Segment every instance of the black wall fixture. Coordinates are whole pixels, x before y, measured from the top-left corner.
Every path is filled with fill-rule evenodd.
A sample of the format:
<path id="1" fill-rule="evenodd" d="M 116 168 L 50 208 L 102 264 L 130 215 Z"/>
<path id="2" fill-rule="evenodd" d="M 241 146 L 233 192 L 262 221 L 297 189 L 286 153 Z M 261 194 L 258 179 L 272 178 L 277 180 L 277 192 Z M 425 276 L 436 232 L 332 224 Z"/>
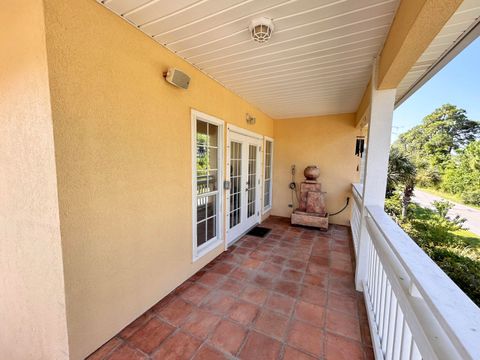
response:
<path id="1" fill-rule="evenodd" d="M 355 155 L 361 157 L 362 159 L 364 151 L 365 147 L 365 137 L 363 136 L 357 136 L 356 140 L 355 151 Z"/>

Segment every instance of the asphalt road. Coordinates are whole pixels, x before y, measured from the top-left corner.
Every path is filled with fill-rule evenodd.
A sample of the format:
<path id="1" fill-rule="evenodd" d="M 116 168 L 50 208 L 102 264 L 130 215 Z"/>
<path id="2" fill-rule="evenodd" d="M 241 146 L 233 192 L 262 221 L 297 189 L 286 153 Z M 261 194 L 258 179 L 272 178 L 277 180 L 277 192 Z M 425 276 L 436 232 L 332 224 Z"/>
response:
<path id="1" fill-rule="evenodd" d="M 480 210 L 473 208 L 469 207 L 465 205 L 455 203 L 455 206 L 449 211 L 448 215 L 451 217 L 458 215 L 463 218 L 465 218 L 468 220 L 464 223 L 464 227 L 470 231 L 480 236 Z M 415 189 L 414 192 L 415 196 L 413 197 L 413 201 L 424 207 L 432 208 L 431 203 L 435 200 L 441 200 L 442 198 L 438 196 L 427 193 L 417 189 Z"/>

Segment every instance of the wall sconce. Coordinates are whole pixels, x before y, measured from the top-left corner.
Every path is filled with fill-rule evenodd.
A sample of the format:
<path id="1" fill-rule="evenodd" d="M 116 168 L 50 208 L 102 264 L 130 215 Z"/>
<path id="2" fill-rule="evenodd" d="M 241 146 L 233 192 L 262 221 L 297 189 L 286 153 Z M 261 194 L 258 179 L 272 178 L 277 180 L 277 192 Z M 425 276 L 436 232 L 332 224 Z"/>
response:
<path id="1" fill-rule="evenodd" d="M 248 113 L 246 113 L 246 120 L 247 124 L 254 125 L 256 122 L 256 118 L 251 115 Z"/>

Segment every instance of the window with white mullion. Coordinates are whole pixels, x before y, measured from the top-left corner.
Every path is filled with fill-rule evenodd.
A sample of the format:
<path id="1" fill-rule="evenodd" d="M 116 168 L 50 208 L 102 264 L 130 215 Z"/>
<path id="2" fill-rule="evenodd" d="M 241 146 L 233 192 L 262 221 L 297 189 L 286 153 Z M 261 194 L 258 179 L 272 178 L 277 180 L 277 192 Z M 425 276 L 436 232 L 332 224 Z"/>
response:
<path id="1" fill-rule="evenodd" d="M 195 246 L 198 250 L 205 247 L 211 242 L 218 238 L 219 229 L 218 222 L 219 212 L 219 173 L 218 168 L 221 158 L 220 159 L 219 139 L 220 133 L 218 125 L 197 118 L 195 126 L 196 136 L 195 135 L 196 161 L 196 233 Z"/>
<path id="2" fill-rule="evenodd" d="M 266 138 L 264 149 L 265 154 L 264 165 L 264 194 L 263 198 L 264 204 L 263 205 L 264 212 L 270 210 L 272 203 L 272 176 L 273 154 L 273 140 L 267 140 Z"/>

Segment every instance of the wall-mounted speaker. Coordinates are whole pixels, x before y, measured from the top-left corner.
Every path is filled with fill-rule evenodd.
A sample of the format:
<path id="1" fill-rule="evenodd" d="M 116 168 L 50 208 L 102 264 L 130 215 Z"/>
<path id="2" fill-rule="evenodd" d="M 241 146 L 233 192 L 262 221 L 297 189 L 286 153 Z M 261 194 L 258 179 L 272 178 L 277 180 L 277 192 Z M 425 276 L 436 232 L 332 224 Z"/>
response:
<path id="1" fill-rule="evenodd" d="M 190 78 L 188 75 L 181 71 L 177 69 L 173 68 L 169 68 L 167 72 L 165 73 L 164 74 L 166 81 L 173 85 L 174 85 L 181 88 L 186 89 L 188 88 L 190 82 Z"/>

